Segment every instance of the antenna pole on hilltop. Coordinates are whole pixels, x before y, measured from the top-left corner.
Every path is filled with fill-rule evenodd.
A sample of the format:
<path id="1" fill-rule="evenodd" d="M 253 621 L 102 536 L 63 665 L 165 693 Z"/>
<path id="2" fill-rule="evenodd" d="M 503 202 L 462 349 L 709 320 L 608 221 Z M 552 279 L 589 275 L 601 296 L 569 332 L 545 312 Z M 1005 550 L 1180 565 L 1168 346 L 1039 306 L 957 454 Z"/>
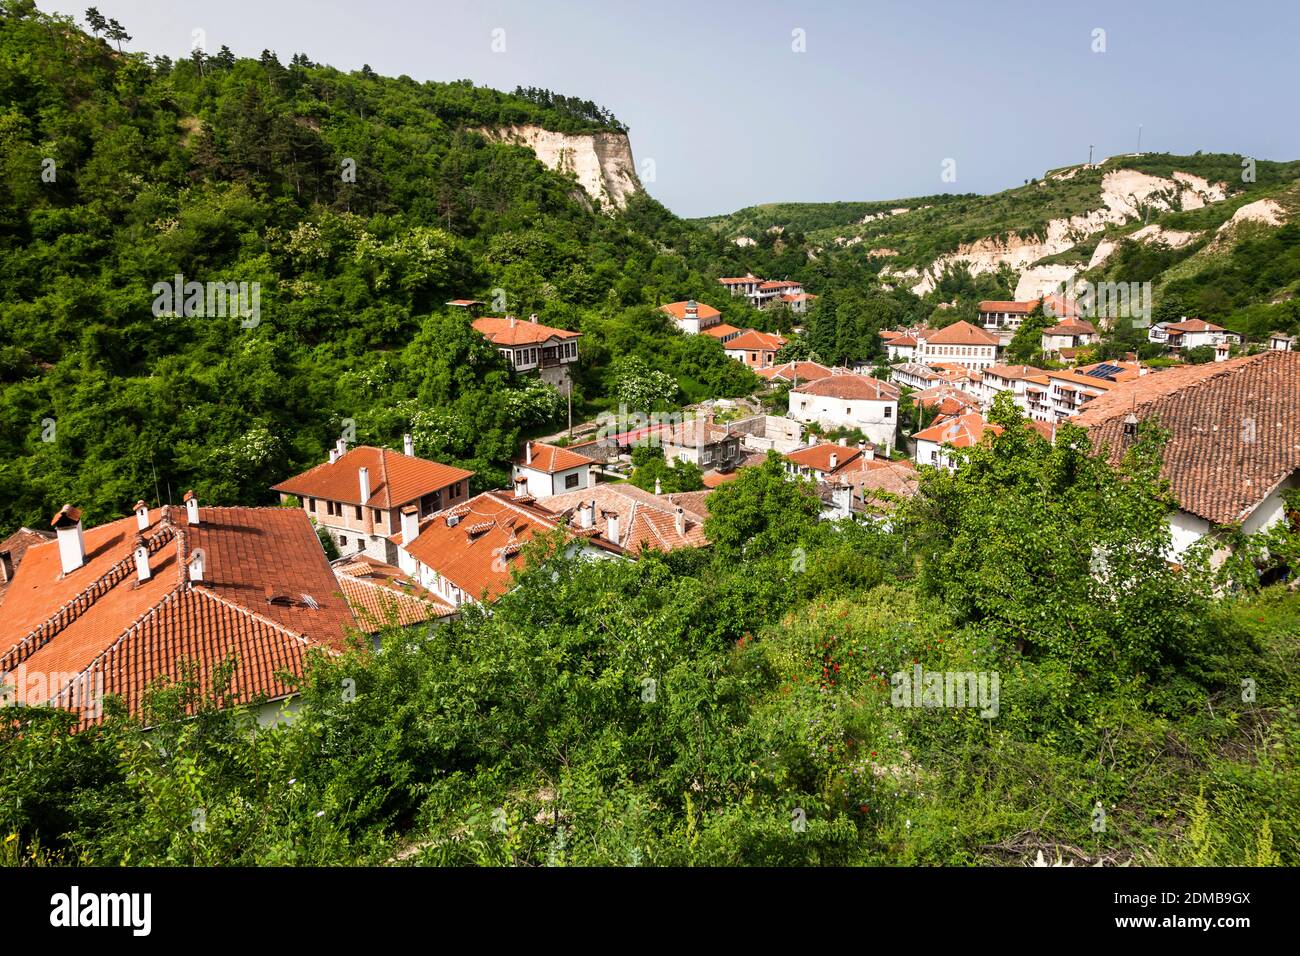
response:
<path id="1" fill-rule="evenodd" d="M 1137 155 L 1141 156 L 1141 146 L 1142 128 L 1142 124 L 1139 124 L 1138 129 L 1137 151 Z"/>
<path id="2" fill-rule="evenodd" d="M 1089 148 L 1089 152 L 1088 165 L 1091 166 L 1093 162 L 1093 155 L 1094 145 L 1090 144 Z"/>

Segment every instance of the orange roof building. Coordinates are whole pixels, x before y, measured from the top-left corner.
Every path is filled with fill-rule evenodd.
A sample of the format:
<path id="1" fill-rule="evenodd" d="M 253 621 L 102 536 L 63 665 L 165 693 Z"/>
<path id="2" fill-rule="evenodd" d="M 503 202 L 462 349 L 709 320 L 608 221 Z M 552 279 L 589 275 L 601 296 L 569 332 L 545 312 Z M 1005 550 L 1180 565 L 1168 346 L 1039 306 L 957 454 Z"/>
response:
<path id="1" fill-rule="evenodd" d="M 721 324 L 721 312 L 709 305 L 691 299 L 667 304 L 660 307 L 660 311 L 665 313 L 684 334 L 698 334 L 713 326 Z"/>
<path id="2" fill-rule="evenodd" d="M 735 337 L 724 343 L 724 350 L 729 357 L 742 362 L 755 371 L 775 364 L 775 356 L 786 343 L 786 339 L 779 334 L 762 332 L 752 329 L 746 329 Z"/>
<path id="3" fill-rule="evenodd" d="M 191 492 L 184 507 L 149 508 L 140 501 L 133 516 L 84 530 L 76 510 L 67 505 L 51 521 L 59 539 L 29 548 L 6 596 L 0 627 L 0 668 L 12 698 L 29 705 L 50 705 L 78 712 L 83 726 L 101 720 L 103 697 L 116 694 L 134 712 L 141 710 L 147 688 L 157 682 L 180 680 L 189 666 L 205 693 L 223 662 L 234 664 L 228 698 L 235 705 L 280 701 L 296 693 L 290 678 L 302 675 L 309 652 L 338 652 L 356 624 L 308 518 L 295 508 L 201 507 Z M 258 711 L 267 720 L 275 707 Z"/>
<path id="4" fill-rule="evenodd" d="M 476 318 L 473 322 L 473 328 L 488 339 L 498 350 L 512 369 L 519 373 L 538 373 L 543 380 L 562 389 L 570 383 L 568 367 L 578 361 L 578 343 L 581 333 L 547 326 L 539 323 L 535 314 L 526 322 L 512 316 Z"/>
<path id="5" fill-rule="evenodd" d="M 512 464 L 512 476 L 515 490 L 541 500 L 566 492 L 589 488 L 595 484 L 592 460 L 568 449 L 539 442 L 530 441 L 525 443 L 524 453 Z"/>
<path id="6" fill-rule="evenodd" d="M 414 503 L 424 517 L 463 501 L 469 496 L 470 471 L 416 457 L 411 436 L 406 435 L 403 453 L 375 446 L 358 446 L 349 450 L 341 439 L 332 450 L 328 461 L 271 487 L 285 504 L 292 495 L 299 499 L 304 512 L 329 534 L 342 557 L 362 553 L 386 563 L 396 562 L 396 553 L 388 539 L 399 528 L 401 508 Z"/>
<path id="7" fill-rule="evenodd" d="M 523 547 L 533 538 L 560 530 L 570 551 L 601 555 L 622 555 L 622 548 L 602 536 L 596 524 L 593 507 L 587 506 L 572 524 L 566 525 L 561 516 L 527 495 L 491 490 L 430 518 L 417 521 L 413 511 L 403 512 L 404 528 L 394 539 L 399 553 L 398 566 L 404 574 L 455 609 L 468 602 L 492 602 L 512 586 L 512 572 L 523 567 Z"/>

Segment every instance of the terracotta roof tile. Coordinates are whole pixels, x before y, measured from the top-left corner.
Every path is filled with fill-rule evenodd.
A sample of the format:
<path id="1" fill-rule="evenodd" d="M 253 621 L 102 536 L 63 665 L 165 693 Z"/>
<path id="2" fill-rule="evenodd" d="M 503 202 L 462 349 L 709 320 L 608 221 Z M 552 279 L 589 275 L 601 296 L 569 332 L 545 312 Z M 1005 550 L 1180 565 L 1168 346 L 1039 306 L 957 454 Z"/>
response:
<path id="1" fill-rule="evenodd" d="M 870 376 L 855 374 L 841 374 L 820 379 L 791 389 L 791 393 L 845 399 L 884 401 L 896 401 L 901 393 L 897 386 L 880 381 Z"/>
<path id="2" fill-rule="evenodd" d="M 513 319 L 509 317 L 481 317 L 473 321 L 473 327 L 495 345 L 507 347 L 514 346 L 540 344 L 553 338 L 564 340 L 580 337 L 581 333 L 546 326 L 536 322 Z"/>
<path id="3" fill-rule="evenodd" d="M 999 338 L 963 320 L 961 320 L 938 331 L 929 333 L 924 336 L 927 344 L 932 345 L 994 346 L 998 345 Z"/>
<path id="4" fill-rule="evenodd" d="M 473 477 L 473 472 L 404 454 L 385 448 L 357 446 L 332 463 L 326 462 L 273 486 L 273 491 L 383 509 L 399 507 L 460 481 L 466 481 Z M 359 469 L 368 468 L 371 496 L 365 503 L 360 500 Z"/>
<path id="5" fill-rule="evenodd" d="M 1229 524 L 1241 521 L 1283 480 L 1300 467 L 1300 353 L 1269 351 L 1222 362 L 1171 369 L 1133 379 L 1092 400 L 1073 422 L 1087 429 L 1095 446 L 1108 448 L 1110 460 L 1118 461 L 1124 450 L 1123 420 L 1132 410 L 1139 420 L 1153 419 L 1172 434 L 1165 450 L 1162 471 L 1182 509 L 1216 524 Z"/>
<path id="6" fill-rule="evenodd" d="M 550 474 L 565 470 L 592 465 L 592 460 L 567 449 L 538 442 L 530 442 L 526 447 L 525 454 L 515 459 L 514 463 L 518 466 Z M 527 447 L 531 448 L 531 462 L 527 458 Z"/>

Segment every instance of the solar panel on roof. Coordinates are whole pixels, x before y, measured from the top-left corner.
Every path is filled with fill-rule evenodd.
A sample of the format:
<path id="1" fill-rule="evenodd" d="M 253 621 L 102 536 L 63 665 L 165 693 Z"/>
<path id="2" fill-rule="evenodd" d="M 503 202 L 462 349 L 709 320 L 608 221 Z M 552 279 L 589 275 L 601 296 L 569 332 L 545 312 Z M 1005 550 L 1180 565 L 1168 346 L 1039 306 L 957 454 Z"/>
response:
<path id="1" fill-rule="evenodd" d="M 1093 377 L 1109 380 L 1113 379 L 1115 375 L 1123 371 L 1123 367 L 1107 363 L 1104 363 L 1084 374 Z"/>

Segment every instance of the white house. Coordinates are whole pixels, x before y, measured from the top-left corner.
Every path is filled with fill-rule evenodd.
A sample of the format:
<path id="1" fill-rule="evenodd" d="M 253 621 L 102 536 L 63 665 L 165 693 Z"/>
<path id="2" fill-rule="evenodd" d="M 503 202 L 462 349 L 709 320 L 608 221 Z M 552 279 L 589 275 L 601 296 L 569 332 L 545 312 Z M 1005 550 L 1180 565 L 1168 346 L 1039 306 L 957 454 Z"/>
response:
<path id="1" fill-rule="evenodd" d="M 523 457 L 516 459 L 512 466 L 512 474 L 515 490 L 541 500 L 563 493 L 591 487 L 594 483 L 591 460 L 566 449 L 537 442 L 526 442 Z"/>
<path id="2" fill-rule="evenodd" d="M 963 320 L 939 330 L 924 330 L 916 334 L 916 360 L 927 364 L 939 362 L 955 364 L 974 370 L 981 370 L 996 364 L 999 339 L 994 335 Z"/>
<path id="3" fill-rule="evenodd" d="M 1090 322 L 1069 318 L 1043 330 L 1040 341 L 1042 351 L 1048 355 L 1061 354 L 1063 350 L 1075 349 L 1095 344 L 1098 340 L 1098 335 L 1094 326 Z"/>
<path id="4" fill-rule="evenodd" d="M 980 403 L 986 408 L 991 406 L 997 395 L 1003 392 L 1010 392 L 1017 406 L 1028 415 L 1029 405 L 1026 390 L 1031 387 L 1030 383 L 1033 378 L 1045 375 L 1042 370 L 1026 365 L 996 365 L 984 370 L 981 382 Z"/>
<path id="5" fill-rule="evenodd" d="M 1180 351 L 1205 346 L 1216 346 L 1223 343 L 1240 344 L 1242 336 L 1228 331 L 1222 327 L 1199 319 L 1184 319 L 1177 323 L 1164 325 L 1165 343 L 1170 351 Z"/>
<path id="6" fill-rule="evenodd" d="M 660 311 L 668 315 L 683 333 L 691 335 L 698 334 L 720 324 L 722 320 L 720 311 L 706 304 L 690 300 L 671 303 L 660 307 Z"/>
<path id="7" fill-rule="evenodd" d="M 789 394 L 789 417 L 801 422 L 816 422 L 824 428 L 833 429 L 841 428 L 858 429 L 877 447 L 892 448 L 895 442 L 899 388 L 866 375 L 845 374 L 827 377 L 792 388 Z"/>

